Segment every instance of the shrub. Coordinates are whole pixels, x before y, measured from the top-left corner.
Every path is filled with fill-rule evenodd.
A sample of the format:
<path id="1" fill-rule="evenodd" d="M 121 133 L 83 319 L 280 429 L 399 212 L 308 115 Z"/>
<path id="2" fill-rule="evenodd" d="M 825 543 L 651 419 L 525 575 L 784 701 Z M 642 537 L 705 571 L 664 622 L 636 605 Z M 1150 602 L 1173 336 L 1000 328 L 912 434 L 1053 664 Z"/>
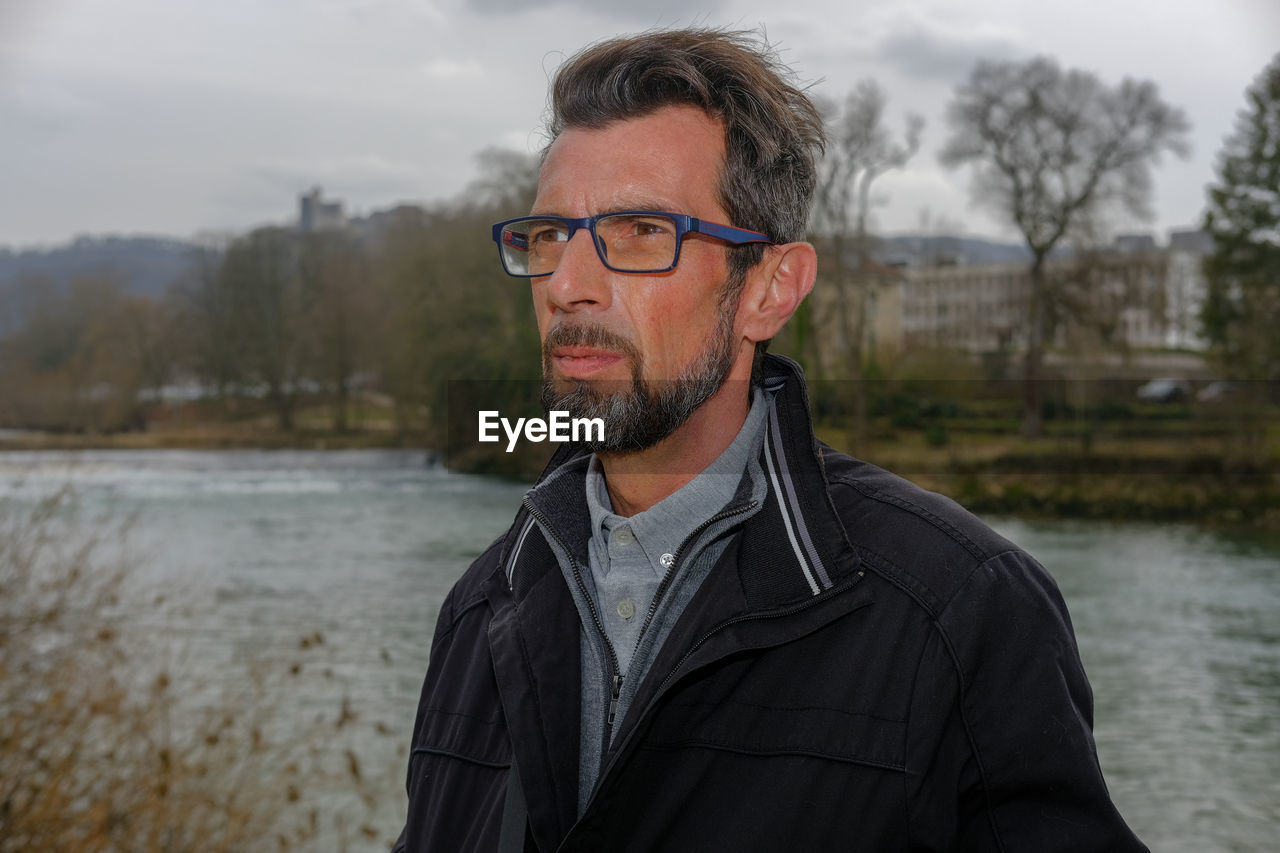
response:
<path id="1" fill-rule="evenodd" d="M 164 638 L 149 637 L 138 627 L 141 614 L 173 613 L 174 606 L 146 592 L 132 576 L 125 522 L 86 522 L 78 517 L 74 497 L 66 489 L 33 504 L 0 497 L 0 853 L 23 851 L 223 851 L 306 846 L 345 847 L 347 839 L 322 836 L 329 829 L 310 795 L 318 779 L 339 777 L 373 809 L 355 754 L 334 730 L 353 729 L 354 716 L 345 704 L 335 715 L 300 724 L 283 716 L 293 703 L 279 701 L 303 668 L 300 662 L 254 660 L 230 684 L 200 685 L 197 676 L 162 665 L 172 651 Z M 300 655 L 324 642 L 317 633 L 300 642 Z M 357 830 L 366 837 L 376 834 L 366 823 Z"/>

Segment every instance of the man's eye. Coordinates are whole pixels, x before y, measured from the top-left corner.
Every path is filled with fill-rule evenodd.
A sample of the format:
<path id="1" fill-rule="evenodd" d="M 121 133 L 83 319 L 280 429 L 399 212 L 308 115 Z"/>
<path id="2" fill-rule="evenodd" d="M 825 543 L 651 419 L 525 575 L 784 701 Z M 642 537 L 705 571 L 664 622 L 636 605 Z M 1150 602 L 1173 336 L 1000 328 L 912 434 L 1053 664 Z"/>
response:
<path id="1" fill-rule="evenodd" d="M 540 226 L 532 228 L 529 232 L 529 239 L 530 243 L 539 243 L 562 242 L 567 240 L 567 232 L 562 228 L 551 226 Z"/>
<path id="2" fill-rule="evenodd" d="M 674 226 L 672 222 L 664 218 L 627 216 L 608 220 L 608 230 L 617 238 L 651 237 L 672 235 L 674 231 Z"/>

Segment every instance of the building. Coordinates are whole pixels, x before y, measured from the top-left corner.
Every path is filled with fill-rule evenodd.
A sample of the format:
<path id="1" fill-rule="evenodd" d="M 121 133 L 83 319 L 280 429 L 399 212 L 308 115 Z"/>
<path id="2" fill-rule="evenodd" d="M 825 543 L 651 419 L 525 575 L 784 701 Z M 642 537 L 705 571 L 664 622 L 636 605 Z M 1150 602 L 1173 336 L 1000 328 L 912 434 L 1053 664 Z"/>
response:
<path id="1" fill-rule="evenodd" d="M 1169 248 L 1167 326 L 1165 344 L 1168 348 L 1201 351 L 1207 348 L 1207 342 L 1201 333 L 1199 318 L 1207 290 L 1202 270 L 1204 258 L 1213 248 L 1212 238 L 1207 232 L 1199 230 L 1171 231 Z"/>
<path id="2" fill-rule="evenodd" d="M 865 312 L 862 322 L 863 356 L 891 361 L 900 350 L 902 339 L 902 271 L 872 261 L 864 268 L 853 266 L 843 272 L 849 278 L 842 282 L 835 279 L 836 273 L 824 270 L 823 277 L 810 296 L 811 314 L 813 318 L 814 341 L 821 364 L 821 375 L 831 378 L 848 378 L 851 372 L 849 342 L 859 324 L 859 310 Z"/>
<path id="3" fill-rule="evenodd" d="M 901 283 L 902 293 L 899 300 L 901 337 L 898 349 L 957 349 L 975 354 L 1021 347 L 1025 342 L 1026 297 L 1029 290 L 1028 265 L 1003 263 L 971 266 L 959 264 L 905 268 Z"/>
<path id="4" fill-rule="evenodd" d="M 341 201 L 323 201 L 321 188 L 317 186 L 299 197 L 299 230 L 306 233 L 324 230 L 340 230 L 346 227 L 347 221 Z"/>
<path id="5" fill-rule="evenodd" d="M 1198 231 L 1173 232 L 1168 246 L 1160 247 L 1151 235 L 1123 235 L 1107 248 L 1050 259 L 1045 272 L 1057 300 L 1045 309 L 1055 321 L 1048 345 L 1070 355 L 1084 345 L 1122 351 L 1176 349 L 1203 351 L 1206 342 L 1198 334 L 1198 316 L 1206 288 L 1199 264 L 1211 246 L 1207 235 Z M 867 346 L 874 355 L 890 358 L 905 350 L 934 349 L 958 350 L 974 355 L 1022 351 L 1026 345 L 1027 301 L 1030 290 L 1030 264 L 1026 261 L 971 263 L 962 255 L 924 262 L 910 257 L 891 275 L 877 274 L 867 296 L 869 317 Z"/>

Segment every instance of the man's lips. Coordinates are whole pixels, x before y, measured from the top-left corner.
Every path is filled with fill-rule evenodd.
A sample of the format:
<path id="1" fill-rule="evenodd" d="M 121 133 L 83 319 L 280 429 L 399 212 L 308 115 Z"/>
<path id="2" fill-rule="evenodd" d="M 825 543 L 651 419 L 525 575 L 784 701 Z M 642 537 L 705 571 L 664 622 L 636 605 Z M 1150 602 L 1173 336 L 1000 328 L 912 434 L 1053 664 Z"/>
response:
<path id="1" fill-rule="evenodd" d="M 624 360 L 624 356 L 616 352 L 592 347 L 578 346 L 563 346 L 552 349 L 551 359 L 557 371 L 562 375 L 569 378 L 587 378 L 600 374 Z"/>

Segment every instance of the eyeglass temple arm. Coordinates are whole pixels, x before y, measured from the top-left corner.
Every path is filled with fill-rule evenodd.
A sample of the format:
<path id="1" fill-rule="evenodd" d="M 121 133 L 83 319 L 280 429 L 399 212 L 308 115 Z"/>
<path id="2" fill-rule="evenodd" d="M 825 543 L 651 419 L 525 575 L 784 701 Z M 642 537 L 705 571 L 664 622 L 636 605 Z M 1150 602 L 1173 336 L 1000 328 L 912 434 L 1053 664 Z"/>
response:
<path id="1" fill-rule="evenodd" d="M 690 225 L 690 230 L 721 239 L 734 244 L 757 243 L 774 243 L 767 235 L 753 231 L 691 218 Z"/>

